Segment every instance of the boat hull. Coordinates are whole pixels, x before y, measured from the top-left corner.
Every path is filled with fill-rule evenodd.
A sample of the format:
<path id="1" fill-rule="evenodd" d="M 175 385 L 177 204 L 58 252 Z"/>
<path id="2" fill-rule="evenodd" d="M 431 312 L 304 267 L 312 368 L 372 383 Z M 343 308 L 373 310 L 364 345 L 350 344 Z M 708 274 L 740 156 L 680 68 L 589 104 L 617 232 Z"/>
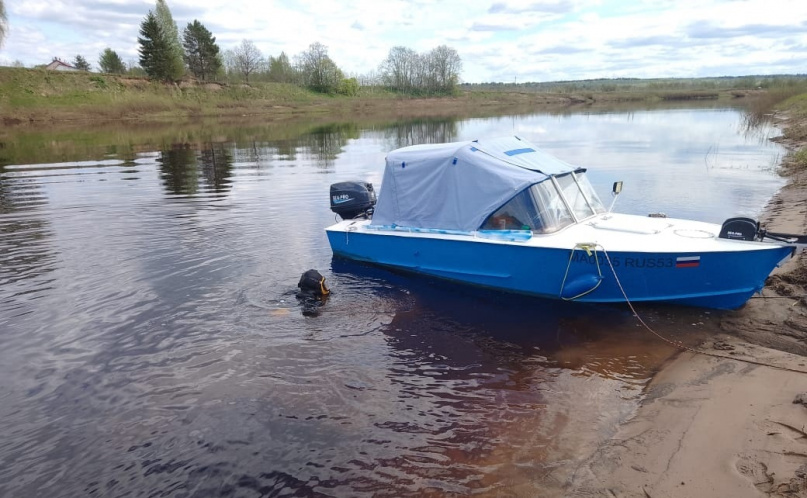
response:
<path id="1" fill-rule="evenodd" d="M 756 292 L 760 291 L 767 277 L 780 261 L 792 253 L 793 247 L 753 244 L 746 250 L 703 252 L 655 252 L 621 251 L 607 252 L 600 247 L 590 253 L 583 249 L 557 248 L 520 244 L 494 243 L 474 238 L 465 240 L 404 236 L 393 233 L 361 231 L 352 232 L 328 229 L 327 233 L 334 255 L 401 270 L 479 286 L 549 298 L 601 303 L 625 302 L 626 298 L 633 302 L 653 301 L 720 309 L 734 309 L 740 307 Z"/>

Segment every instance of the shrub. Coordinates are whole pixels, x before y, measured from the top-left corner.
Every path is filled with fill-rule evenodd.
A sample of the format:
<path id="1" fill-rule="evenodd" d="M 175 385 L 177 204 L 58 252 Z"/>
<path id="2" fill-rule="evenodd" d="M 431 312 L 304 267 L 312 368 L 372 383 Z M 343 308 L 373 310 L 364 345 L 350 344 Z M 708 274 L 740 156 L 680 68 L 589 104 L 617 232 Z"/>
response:
<path id="1" fill-rule="evenodd" d="M 108 86 L 106 81 L 103 77 L 99 76 L 91 76 L 89 80 L 95 83 L 97 88 L 102 89 L 106 89 Z"/>
<path id="2" fill-rule="evenodd" d="M 342 80 L 339 85 L 338 93 L 348 96 L 356 96 L 359 91 L 359 84 L 356 78 L 348 78 Z"/>

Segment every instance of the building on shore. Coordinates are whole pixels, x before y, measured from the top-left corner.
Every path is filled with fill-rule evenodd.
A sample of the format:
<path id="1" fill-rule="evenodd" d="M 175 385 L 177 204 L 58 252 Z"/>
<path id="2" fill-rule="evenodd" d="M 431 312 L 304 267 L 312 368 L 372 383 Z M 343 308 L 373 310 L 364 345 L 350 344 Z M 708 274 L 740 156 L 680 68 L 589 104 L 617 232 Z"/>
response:
<path id="1" fill-rule="evenodd" d="M 45 66 L 45 69 L 49 70 L 62 71 L 79 71 L 79 69 L 62 61 L 58 58 L 54 58 L 52 62 Z"/>

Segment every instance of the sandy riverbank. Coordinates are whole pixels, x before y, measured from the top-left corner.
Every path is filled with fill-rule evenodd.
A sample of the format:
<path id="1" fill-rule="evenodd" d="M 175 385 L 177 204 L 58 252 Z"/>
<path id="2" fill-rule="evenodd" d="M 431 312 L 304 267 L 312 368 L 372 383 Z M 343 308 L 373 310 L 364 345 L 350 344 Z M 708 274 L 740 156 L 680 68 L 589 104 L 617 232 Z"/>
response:
<path id="1" fill-rule="evenodd" d="M 686 352 L 679 354 L 656 375 L 638 412 L 577 471 L 569 484 L 567 496 L 598 497 L 807 497 L 807 399 L 802 403 L 793 402 L 799 395 L 807 392 L 807 298 L 797 297 L 807 293 L 807 257 L 803 254 L 792 259 L 770 278 L 761 298 L 752 300 L 740 310 L 724 315 L 717 330 L 700 349 L 806 372 L 801 373 Z M 771 201 L 762 220 L 771 231 L 807 234 L 807 174 L 789 166 L 786 158 L 783 166 L 790 182 Z M 784 143 L 791 150 L 806 147 L 804 142 Z M 784 116 L 782 126 L 804 125 Z"/>

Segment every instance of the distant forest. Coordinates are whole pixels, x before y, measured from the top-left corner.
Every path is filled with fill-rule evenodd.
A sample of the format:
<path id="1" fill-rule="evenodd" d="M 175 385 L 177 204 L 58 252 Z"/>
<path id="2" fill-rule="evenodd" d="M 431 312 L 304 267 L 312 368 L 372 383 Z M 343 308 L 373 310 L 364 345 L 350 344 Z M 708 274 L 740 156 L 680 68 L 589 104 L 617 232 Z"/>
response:
<path id="1" fill-rule="evenodd" d="M 461 88 L 469 90 L 487 90 L 564 93 L 587 92 L 653 92 L 661 90 L 701 91 L 735 89 L 745 90 L 766 89 L 791 86 L 801 86 L 807 79 L 807 75 L 803 74 L 793 75 L 759 75 L 692 78 L 665 78 L 647 79 L 635 78 L 593 79 L 569 81 L 533 82 L 516 83 L 512 82 L 461 83 Z"/>

